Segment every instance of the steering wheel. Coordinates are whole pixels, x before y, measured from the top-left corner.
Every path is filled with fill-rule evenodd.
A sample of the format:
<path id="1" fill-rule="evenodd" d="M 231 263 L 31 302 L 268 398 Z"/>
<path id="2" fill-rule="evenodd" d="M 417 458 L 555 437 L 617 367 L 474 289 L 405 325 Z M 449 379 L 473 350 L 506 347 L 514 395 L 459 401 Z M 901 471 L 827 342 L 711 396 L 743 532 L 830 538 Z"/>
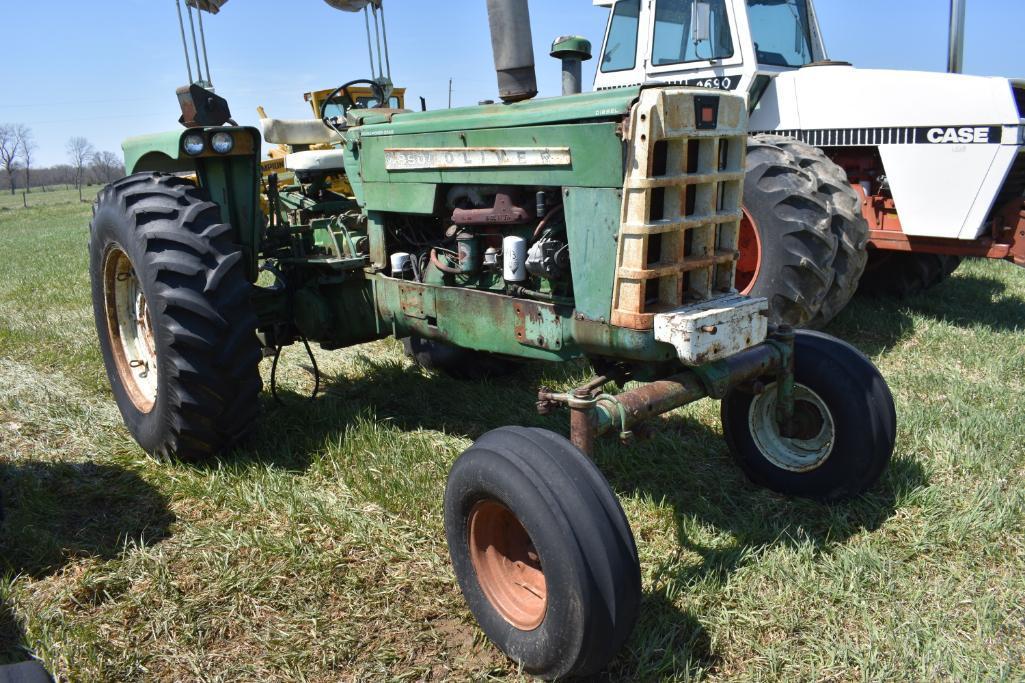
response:
<path id="1" fill-rule="evenodd" d="M 351 108 L 370 108 L 356 102 L 348 93 L 348 88 L 358 84 L 364 84 L 369 85 L 378 101 L 377 108 L 382 108 L 386 103 L 386 94 L 384 88 L 378 81 L 367 79 L 359 79 L 350 81 L 335 89 L 322 101 L 320 109 L 321 120 L 328 126 L 337 130 L 327 116 L 327 108 L 331 101 L 340 94 L 344 94 L 347 99 L 351 102 Z"/>

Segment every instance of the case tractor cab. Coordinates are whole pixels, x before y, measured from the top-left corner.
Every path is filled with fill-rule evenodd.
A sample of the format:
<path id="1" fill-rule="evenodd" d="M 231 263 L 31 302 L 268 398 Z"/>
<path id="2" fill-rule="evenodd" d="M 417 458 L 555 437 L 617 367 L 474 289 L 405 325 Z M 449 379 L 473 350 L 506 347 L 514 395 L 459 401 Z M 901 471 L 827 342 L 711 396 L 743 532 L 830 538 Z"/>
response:
<path id="1" fill-rule="evenodd" d="M 262 119 L 262 141 L 290 147 L 282 163 L 290 176 L 262 175 L 260 130 L 234 124 L 227 101 L 212 91 L 208 68 L 179 92 L 183 128 L 131 139 L 124 144 L 128 176 L 103 189 L 96 202 L 89 247 L 95 321 L 113 395 L 129 430 L 143 449 L 157 457 L 203 462 L 240 445 L 258 420 L 261 357 L 274 356 L 270 386 L 282 347 L 295 343 L 332 350 L 391 337 L 402 339 L 417 364 L 464 378 L 509 371 L 523 362 L 589 360 L 595 378 L 568 391 L 538 390 L 538 411 L 569 410 L 570 438 L 540 428 L 500 427 L 479 438 L 452 466 L 444 495 L 444 525 L 457 584 L 487 636 L 526 671 L 547 678 L 594 675 L 615 655 L 634 627 L 641 600 L 641 576 L 634 537 L 616 495 L 588 456 L 603 433 L 629 441 L 635 425 L 703 397 L 719 398 L 729 452 L 754 482 L 788 494 L 830 501 L 861 494 L 879 478 L 893 451 L 896 416 L 888 386 L 870 361 L 851 346 L 830 337 L 769 323 L 766 299 L 737 294 L 736 279 L 747 134 L 747 109 L 742 96 L 671 85 L 639 85 L 538 101 L 527 0 L 487 0 L 501 104 L 413 113 L 390 105 L 384 13 L 380 0 L 327 0 L 339 9 L 363 12 L 378 47 L 369 78 L 342 84 L 322 102 L 342 96 L 354 104 L 341 110 L 322 105 L 310 120 Z M 571 38 L 558 42 L 568 89 L 575 89 L 585 41 Z M 225 1 L 189 0 L 180 25 L 183 38 L 210 13 Z M 373 102 L 350 97 L 358 85 L 374 90 Z M 335 191 L 330 180 L 344 175 L 352 195 Z M 205 65 L 195 38 L 191 55 Z"/>
<path id="2" fill-rule="evenodd" d="M 751 116 L 737 286 L 743 293 L 769 298 L 774 320 L 815 327 L 826 323 L 846 305 L 861 281 L 868 289 L 902 295 L 934 284 L 954 270 L 963 257 L 989 257 L 1025 265 L 1025 153 L 1025 82 L 968 75 L 861 69 L 828 58 L 812 0 L 594 0 L 611 11 L 595 83 L 598 92 L 646 84 L 697 86 L 744 95 Z M 958 70 L 964 0 L 954 0 L 952 31 L 953 69 Z"/>

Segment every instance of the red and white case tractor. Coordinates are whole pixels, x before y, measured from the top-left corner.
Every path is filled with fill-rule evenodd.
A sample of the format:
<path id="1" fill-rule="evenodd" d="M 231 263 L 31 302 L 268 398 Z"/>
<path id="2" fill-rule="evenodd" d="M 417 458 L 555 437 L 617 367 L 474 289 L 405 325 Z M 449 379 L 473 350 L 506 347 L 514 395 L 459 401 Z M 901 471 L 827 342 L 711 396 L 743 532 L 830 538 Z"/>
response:
<path id="1" fill-rule="evenodd" d="M 858 286 L 900 296 L 935 284 L 953 271 L 965 256 L 1004 259 L 1025 267 L 1025 152 L 1025 81 L 947 73 L 862 69 L 828 58 L 812 0 L 595 0 L 595 5 L 611 9 L 594 88 L 601 90 L 643 83 L 676 83 L 745 93 L 749 101 L 751 134 L 744 199 L 745 215 L 738 286 L 744 293 L 769 298 L 775 319 L 805 326 L 823 326 L 846 305 Z"/>

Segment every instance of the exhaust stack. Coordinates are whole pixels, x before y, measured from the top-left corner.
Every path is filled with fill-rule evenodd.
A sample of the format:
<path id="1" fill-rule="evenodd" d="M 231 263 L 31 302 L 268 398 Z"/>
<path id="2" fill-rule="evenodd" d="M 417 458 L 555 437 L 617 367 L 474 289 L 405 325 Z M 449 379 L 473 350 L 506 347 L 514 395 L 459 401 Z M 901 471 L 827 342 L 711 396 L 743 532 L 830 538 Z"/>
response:
<path id="1" fill-rule="evenodd" d="M 491 36 L 500 97 L 506 104 L 529 99 L 538 94 L 529 13 L 528 0 L 487 0 Z"/>
<path id="2" fill-rule="evenodd" d="M 950 21 L 950 30 L 948 54 L 948 65 L 947 69 L 949 73 L 962 73 L 963 69 L 965 23 L 966 15 L 966 0 L 951 0 Z"/>

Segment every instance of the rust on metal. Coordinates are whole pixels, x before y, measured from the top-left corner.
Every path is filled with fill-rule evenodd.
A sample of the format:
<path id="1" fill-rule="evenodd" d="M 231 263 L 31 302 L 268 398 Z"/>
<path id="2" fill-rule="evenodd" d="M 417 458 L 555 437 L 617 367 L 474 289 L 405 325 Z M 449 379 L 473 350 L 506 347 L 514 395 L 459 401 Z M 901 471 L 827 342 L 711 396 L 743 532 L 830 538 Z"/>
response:
<path id="1" fill-rule="evenodd" d="M 523 631 L 533 630 L 543 622 L 547 611 L 547 584 L 540 557 L 528 533 L 512 511 L 496 500 L 483 500 L 474 505 L 469 515 L 469 555 L 482 591 L 497 612 L 512 626 Z"/>
<path id="2" fill-rule="evenodd" d="M 591 393 L 585 389 L 578 389 L 573 394 L 573 398 L 570 402 L 570 426 L 571 442 L 587 456 L 592 458 L 594 447 L 594 442 L 597 437 L 595 403 L 591 397 Z"/>
<path id="3" fill-rule="evenodd" d="M 457 208 L 453 210 L 452 220 L 455 225 L 501 225 L 522 224 L 529 220 L 528 211 L 515 203 L 510 189 L 504 189 L 496 192 L 493 206 L 489 208 L 479 208 L 473 209 Z"/>

